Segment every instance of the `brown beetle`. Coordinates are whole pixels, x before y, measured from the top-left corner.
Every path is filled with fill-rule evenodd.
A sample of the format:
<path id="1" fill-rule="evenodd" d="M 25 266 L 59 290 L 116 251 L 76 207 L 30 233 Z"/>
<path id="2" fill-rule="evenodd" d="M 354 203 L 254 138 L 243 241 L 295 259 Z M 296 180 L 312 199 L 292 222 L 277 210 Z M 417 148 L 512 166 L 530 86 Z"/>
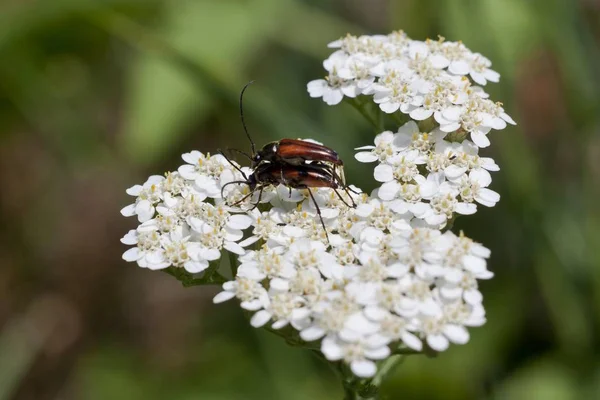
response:
<path id="1" fill-rule="evenodd" d="M 245 85 L 240 94 L 240 115 L 244 130 L 251 144 L 252 154 L 250 155 L 245 152 L 235 149 L 231 149 L 244 155 L 250 159 L 252 163 L 252 168 L 256 168 L 262 163 L 266 162 L 275 163 L 282 163 L 293 165 L 301 165 L 307 162 L 318 162 L 330 164 L 341 171 L 343 164 L 336 151 L 328 147 L 313 142 L 297 139 L 284 139 L 264 145 L 260 150 L 256 151 L 256 146 L 247 129 L 244 118 L 243 109 L 243 96 L 245 91 L 254 80 Z M 339 176 L 343 177 L 343 173 L 340 172 Z"/>

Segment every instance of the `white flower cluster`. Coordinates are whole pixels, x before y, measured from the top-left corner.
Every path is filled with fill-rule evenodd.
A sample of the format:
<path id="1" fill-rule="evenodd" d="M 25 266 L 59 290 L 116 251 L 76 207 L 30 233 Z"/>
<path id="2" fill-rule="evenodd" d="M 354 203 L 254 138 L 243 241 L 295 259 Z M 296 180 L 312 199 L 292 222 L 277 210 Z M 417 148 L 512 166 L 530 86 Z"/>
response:
<path id="1" fill-rule="evenodd" d="M 233 165 L 221 155 L 209 156 L 196 151 L 182 155 L 187 164 L 164 176 L 151 176 L 144 185 L 136 185 L 127 191 L 137 199 L 121 211 L 124 216 L 137 215 L 140 225 L 121 240 L 132 247 L 122 257 L 147 269 L 183 268 L 190 273 L 202 272 L 226 250 L 237 256 L 237 272 L 214 299 L 215 304 L 237 297 L 243 309 L 252 312 L 251 325 L 281 330 L 309 342 L 317 342 L 327 360 L 347 363 L 356 376 L 367 378 L 376 375 L 378 361 L 398 352 L 447 349 L 450 343 L 463 344 L 470 340 L 467 328 L 485 324 L 485 312 L 477 282 L 494 276 L 487 268 L 488 249 L 464 236 L 440 230 L 458 214 L 473 214 L 477 203 L 493 207 L 500 195 L 487 188 L 491 182 L 490 172 L 499 170 L 492 159 L 478 156 L 479 148 L 489 144 L 486 135 L 491 128 L 502 129 L 511 120 L 498 104 L 491 103 L 483 90 L 470 82 L 469 77 L 478 84 L 499 80 L 487 59 L 466 49 L 461 43 L 411 41 L 402 32 L 384 36 L 347 37 L 330 45 L 339 49 L 324 64 L 329 73 L 328 80 L 309 82 L 308 89 L 312 97 L 323 97 L 328 104 L 338 104 L 344 96 L 373 95 L 373 99 L 385 113 L 400 111 L 416 121 L 432 120 L 425 131 L 414 120 L 402 125 L 396 132 L 386 131 L 377 135 L 374 146 L 361 147 L 355 157 L 362 162 L 378 162 L 373 176 L 382 185 L 369 196 L 352 185 L 349 191 L 326 188 L 311 188 L 323 219 L 307 191 L 271 186 L 252 192 L 252 186 L 234 181 L 246 181 L 253 171 Z"/>
<path id="2" fill-rule="evenodd" d="M 329 47 L 338 49 L 323 64 L 328 73 L 326 79 L 314 80 L 307 85 L 310 97 L 322 97 L 327 104 L 332 105 L 340 103 L 344 97 L 354 98 L 361 95 L 370 95 L 382 111 L 388 114 L 399 112 L 410 116 L 413 120 L 420 121 L 433 117 L 442 132 L 462 131 L 470 135 L 472 141 L 479 147 L 486 147 L 490 144 L 487 135 L 491 129 L 504 129 L 508 123 L 515 123 L 504 111 L 501 104 L 492 102 L 480 85 L 499 81 L 499 74 L 490 69 L 491 62 L 481 54 L 473 53 L 460 42 L 449 42 L 441 38 L 437 41 L 428 40 L 424 42 L 409 39 L 402 31 L 386 35 L 362 36 L 349 36 L 331 43 Z"/>
<path id="3" fill-rule="evenodd" d="M 171 266 L 180 267 L 191 273 L 201 272 L 208 268 L 210 261 L 220 260 L 222 248 L 239 255 L 245 251 L 237 242 L 243 237 L 243 230 L 249 227 L 252 221 L 250 217 L 242 213 L 235 213 L 231 208 L 226 206 L 221 198 L 221 186 L 227 182 L 240 178 L 240 174 L 235 171 L 222 155 L 205 155 L 197 151 L 182 155 L 187 164 L 180 167 L 177 172 L 168 173 L 164 176 L 152 176 L 142 185 L 135 185 L 127 190 L 128 195 L 136 196 L 135 202 L 121 210 L 122 215 L 127 216 L 137 215 L 140 224 L 137 229 L 131 230 L 121 239 L 122 243 L 135 246 L 126 251 L 122 257 L 127 261 L 135 261 L 141 267 L 154 270 L 163 269 Z"/>
<path id="4" fill-rule="evenodd" d="M 332 361 L 344 360 L 358 377 L 372 377 L 376 372 L 376 361 L 386 358 L 395 351 L 406 349 L 422 351 L 424 341 L 435 351 L 445 351 L 450 342 L 462 344 L 468 341 L 469 335 L 465 327 L 482 325 L 486 320 L 477 280 L 493 277 L 486 267 L 489 250 L 467 238 L 427 227 L 413 226 L 410 220 L 392 210 L 387 204 L 363 194 L 353 196 L 357 208 L 349 208 L 329 189 L 313 189 L 327 229 L 329 240 L 325 235 L 313 204 L 301 190 L 272 197 L 270 211 L 250 211 L 253 220 L 251 235 L 242 244 L 256 243 L 253 249 L 239 257 L 240 265 L 235 279 L 222 285 L 224 290 L 215 297 L 215 304 L 237 297 L 243 308 L 254 313 L 250 323 L 257 328 L 269 323 L 272 329 L 280 329 L 289 325 L 299 332 L 300 338 L 308 342 L 321 340 L 321 350 L 326 358 Z"/>

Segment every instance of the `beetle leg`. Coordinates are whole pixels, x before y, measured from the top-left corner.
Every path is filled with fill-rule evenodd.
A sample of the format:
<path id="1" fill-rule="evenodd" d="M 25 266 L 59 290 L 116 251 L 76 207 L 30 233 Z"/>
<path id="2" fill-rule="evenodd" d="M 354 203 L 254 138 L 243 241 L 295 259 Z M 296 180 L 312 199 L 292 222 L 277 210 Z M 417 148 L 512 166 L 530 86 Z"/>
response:
<path id="1" fill-rule="evenodd" d="M 249 197 L 253 195 L 255 191 L 251 191 L 250 193 L 246 195 L 241 199 L 230 205 L 231 207 L 239 205 L 241 203 Z"/>
<path id="2" fill-rule="evenodd" d="M 252 208 L 247 211 L 251 211 L 258 207 L 259 204 L 262 197 L 263 192 L 264 188 L 264 186 L 260 186 L 259 191 L 259 193 L 257 201 Z"/>
<path id="3" fill-rule="evenodd" d="M 346 202 L 346 201 L 337 190 L 338 189 L 332 188 L 333 190 L 342 202 L 348 207 L 352 208 L 356 208 L 356 205 L 353 200 L 352 197 L 348 194 L 352 204 L 351 205 Z"/>
<path id="4" fill-rule="evenodd" d="M 281 182 L 283 182 L 284 185 L 288 187 L 289 191 L 288 196 L 291 200 L 292 189 L 291 185 L 290 187 L 287 180 L 285 177 L 284 172 L 283 165 L 282 165 L 280 170 L 280 174 Z"/>
<path id="5" fill-rule="evenodd" d="M 322 226 L 324 230 L 327 241 L 330 245 L 328 233 L 321 214 L 320 208 L 315 199 L 309 187 L 306 188 L 314 204 Z"/>
<path id="6" fill-rule="evenodd" d="M 352 189 L 348 186 L 345 186 L 345 190 L 348 191 L 352 192 L 353 193 L 358 195 L 362 193 L 360 192 L 358 192 Z"/>
<path id="7" fill-rule="evenodd" d="M 337 180 L 340 185 L 343 189 L 348 195 L 352 204 L 353 205 L 349 205 L 335 189 L 334 190 L 338 196 L 346 206 L 354 208 L 358 207 L 357 206 L 349 192 L 351 191 L 356 194 L 360 193 L 356 192 L 350 188 L 348 186 L 340 175 L 336 172 L 336 168 L 331 168 L 330 172 L 336 181 Z"/>

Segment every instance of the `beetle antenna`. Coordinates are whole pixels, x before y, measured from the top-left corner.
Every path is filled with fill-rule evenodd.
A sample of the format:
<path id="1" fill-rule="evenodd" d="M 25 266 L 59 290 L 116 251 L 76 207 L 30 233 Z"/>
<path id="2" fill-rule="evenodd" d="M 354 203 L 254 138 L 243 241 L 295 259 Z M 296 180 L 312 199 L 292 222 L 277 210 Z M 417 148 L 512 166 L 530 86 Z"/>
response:
<path id="1" fill-rule="evenodd" d="M 228 186 L 232 184 L 245 184 L 249 185 L 250 184 L 246 181 L 231 181 L 222 186 L 221 191 L 221 197 L 224 198 L 223 193 L 224 195 L 224 189 Z M 243 200 L 247 197 L 245 197 L 241 200 Z"/>
<path id="2" fill-rule="evenodd" d="M 247 127 L 245 123 L 243 111 L 243 97 L 244 93 L 248 87 L 249 86 L 253 83 L 254 83 L 254 79 L 253 81 L 248 82 L 243 88 L 240 94 L 240 98 L 239 102 L 240 106 L 240 115 L 244 130 L 251 144 L 252 152 L 253 156 L 256 153 L 255 148 L 255 144 L 250 135 L 247 129 Z"/>
<path id="3" fill-rule="evenodd" d="M 250 160 L 252 160 L 252 158 L 247 152 L 234 148 L 228 148 L 225 150 L 230 151 L 232 151 L 241 154 L 246 157 Z"/>

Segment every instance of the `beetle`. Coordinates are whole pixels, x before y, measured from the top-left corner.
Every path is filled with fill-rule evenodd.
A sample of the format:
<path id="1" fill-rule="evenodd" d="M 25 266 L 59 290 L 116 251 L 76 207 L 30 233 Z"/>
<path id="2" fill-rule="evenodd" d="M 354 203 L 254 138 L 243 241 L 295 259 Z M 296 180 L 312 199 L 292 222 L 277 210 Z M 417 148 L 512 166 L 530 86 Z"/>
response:
<path id="1" fill-rule="evenodd" d="M 343 183 L 339 182 L 339 178 L 335 173 L 330 165 L 319 163 L 315 163 L 299 165 L 291 165 L 283 163 L 263 163 L 256 167 L 252 173 L 248 176 L 240 169 L 233 162 L 232 164 L 244 176 L 245 180 L 235 181 L 229 182 L 222 186 L 221 191 L 222 198 L 224 190 L 228 185 L 235 184 L 246 184 L 250 187 L 250 192 L 231 206 L 234 206 L 242 202 L 252 195 L 258 190 L 259 194 L 256 202 L 250 210 L 256 208 L 260 202 L 263 191 L 268 186 L 281 184 L 292 189 L 303 189 L 307 190 L 314 205 L 327 239 L 329 241 L 327 230 L 322 217 L 320 208 L 310 188 L 332 188 L 345 205 L 350 206 L 344 199 L 337 190 Z"/>
<path id="2" fill-rule="evenodd" d="M 301 165 L 307 162 L 316 162 L 327 163 L 339 168 L 343 168 L 343 162 L 336 151 L 326 146 L 312 142 L 298 139 L 291 139 L 287 138 L 264 145 L 260 150 L 256 151 L 256 146 L 248 131 L 244 118 L 243 109 L 243 98 L 245 90 L 255 81 L 251 81 L 245 85 L 240 94 L 240 116 L 244 130 L 250 142 L 252 151 L 251 155 L 236 149 L 231 149 L 249 158 L 252 164 L 252 168 L 256 168 L 262 163 L 266 162 L 275 163 L 282 163 L 293 165 Z"/>
<path id="3" fill-rule="evenodd" d="M 350 188 L 345 184 L 345 180 L 343 166 L 343 162 L 336 151 L 328 147 L 309 141 L 285 138 L 275 142 L 271 142 L 263 146 L 260 150 L 256 151 L 256 146 L 247 128 L 244 117 L 243 108 L 243 97 L 246 90 L 254 81 L 250 81 L 243 88 L 240 94 L 239 103 L 241 120 L 246 135 L 251 145 L 251 155 L 242 150 L 234 149 L 228 149 L 246 156 L 251 162 L 251 168 L 255 169 L 264 164 L 270 164 L 298 166 L 318 163 L 321 167 L 328 166 L 328 173 L 331 174 L 349 196 L 353 207 L 357 207 L 349 192 L 358 193 Z M 221 152 L 221 153 L 231 164 L 231 161 Z"/>

